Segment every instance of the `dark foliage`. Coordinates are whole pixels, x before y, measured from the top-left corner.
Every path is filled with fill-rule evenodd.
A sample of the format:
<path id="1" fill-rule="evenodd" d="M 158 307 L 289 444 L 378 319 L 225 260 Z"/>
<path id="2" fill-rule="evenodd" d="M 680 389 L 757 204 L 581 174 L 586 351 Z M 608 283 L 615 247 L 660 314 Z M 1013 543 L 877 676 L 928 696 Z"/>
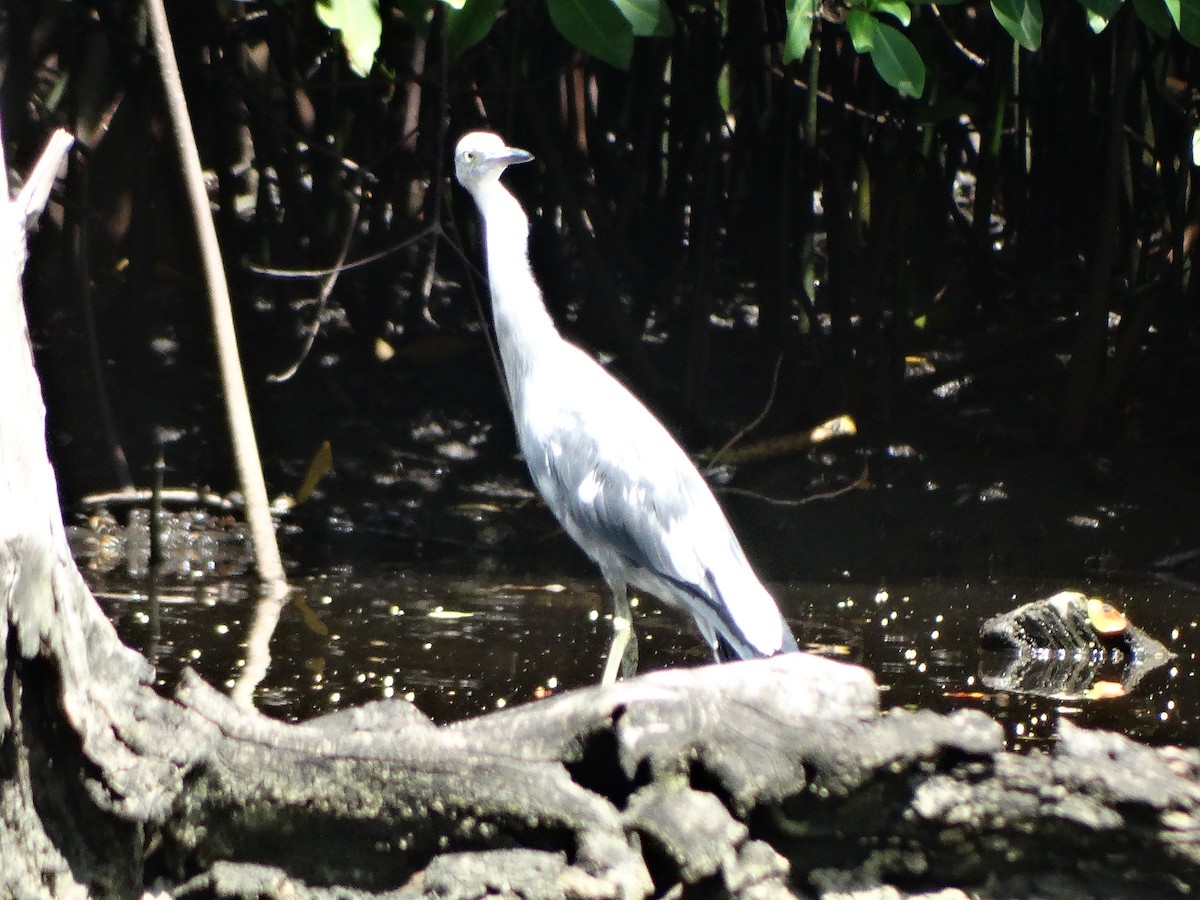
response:
<path id="1" fill-rule="evenodd" d="M 474 217 L 448 177 L 449 148 L 464 130 L 486 126 L 535 153 L 541 165 L 509 176 L 535 218 L 535 263 L 555 315 L 583 342 L 616 355 L 618 367 L 664 410 L 706 439 L 726 434 L 765 398 L 776 358 L 783 355 L 783 379 L 768 427 L 782 431 L 848 410 L 867 426 L 886 423 L 943 381 L 1016 405 L 1037 433 L 1071 448 L 1173 435 L 1191 412 L 1196 373 L 1197 281 L 1190 276 L 1198 203 L 1190 148 L 1198 114 L 1197 52 L 1178 37 L 1160 38 L 1126 8 L 1097 36 L 1077 3 L 1048 4 L 1041 51 L 1021 52 L 981 5 L 919 6 L 908 32 L 929 70 L 922 99 L 899 97 L 855 49 L 834 15 L 817 22 L 808 58 L 783 65 L 784 4 L 776 0 L 672 4 L 674 37 L 637 39 L 628 72 L 588 58 L 558 35 L 542 2 L 508 3 L 483 42 L 448 60 L 441 3 L 383 3 L 383 40 L 371 76 L 359 79 L 309 3 L 173 3 L 169 12 L 240 318 L 243 347 L 254 390 L 298 359 L 311 328 L 320 330 L 299 378 L 312 402 L 337 404 L 366 385 L 411 392 L 431 358 L 480 361 Z M 7 10 L 3 112 L 11 164 L 21 169 L 59 123 L 81 137 L 57 227 L 48 226 L 32 250 L 29 292 L 54 412 L 67 431 L 96 430 L 96 397 L 114 397 L 106 449 L 151 421 L 194 428 L 217 424 L 200 281 L 139 3 L 12 4 Z M 347 260 L 386 255 L 342 274 L 327 303 L 317 303 L 315 281 L 272 278 L 248 267 L 313 270 L 333 265 L 345 246 Z M 172 386 L 171 397 L 144 396 L 159 374 Z"/>

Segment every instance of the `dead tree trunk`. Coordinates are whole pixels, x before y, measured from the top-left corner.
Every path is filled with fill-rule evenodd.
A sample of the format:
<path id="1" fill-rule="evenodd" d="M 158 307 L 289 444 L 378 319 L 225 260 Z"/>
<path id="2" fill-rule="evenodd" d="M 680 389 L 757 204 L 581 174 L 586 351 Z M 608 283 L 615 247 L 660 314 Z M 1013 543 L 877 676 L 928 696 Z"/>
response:
<path id="1" fill-rule="evenodd" d="M 26 216 L 8 203 L 0 236 L 8 258 L 0 299 L 0 532 L 0 897 L 170 896 L 639 898 L 653 896 L 788 897 L 892 885 L 902 894 L 957 888 L 996 896 L 1181 896 L 1200 882 L 1200 752 L 1145 747 L 1120 736 L 1064 726 L 1052 754 L 1005 754 L 1000 726 L 980 713 L 880 712 L 874 680 L 862 670 L 800 653 L 756 662 L 652 673 L 607 689 L 588 689 L 440 728 L 403 701 L 384 701 L 291 726 L 245 711 L 190 674 L 170 698 L 154 692 L 149 663 L 123 645 L 93 600 L 69 555 L 44 440 L 44 414 L 18 290 Z"/>

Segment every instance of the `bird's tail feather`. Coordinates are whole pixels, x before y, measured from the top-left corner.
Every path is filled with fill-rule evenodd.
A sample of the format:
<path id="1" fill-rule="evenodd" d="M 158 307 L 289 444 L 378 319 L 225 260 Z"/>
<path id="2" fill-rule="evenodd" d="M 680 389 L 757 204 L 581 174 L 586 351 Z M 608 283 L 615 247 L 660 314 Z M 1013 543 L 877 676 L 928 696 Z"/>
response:
<path id="1" fill-rule="evenodd" d="M 723 595 L 710 571 L 708 577 L 709 590 L 679 581 L 671 582 L 714 614 L 704 616 L 716 634 L 715 652 L 718 659 L 723 662 L 745 659 L 759 658 L 777 653 L 793 652 L 798 650 L 797 642 L 774 601 L 760 585 L 756 585 L 774 608 L 782 631 L 781 645 L 775 651 L 765 651 L 753 643 L 743 631 L 733 613 L 729 597 Z M 694 610 L 692 614 L 699 618 L 702 614 Z"/>

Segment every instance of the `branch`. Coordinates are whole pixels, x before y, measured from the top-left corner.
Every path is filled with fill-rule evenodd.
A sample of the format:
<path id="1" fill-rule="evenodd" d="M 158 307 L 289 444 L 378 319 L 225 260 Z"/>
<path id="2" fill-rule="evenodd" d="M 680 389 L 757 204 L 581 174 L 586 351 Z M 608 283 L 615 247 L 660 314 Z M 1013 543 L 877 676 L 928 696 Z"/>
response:
<path id="1" fill-rule="evenodd" d="M 282 595 L 287 588 L 283 565 L 276 539 L 243 376 L 228 288 L 223 269 L 222 259 L 203 181 L 199 155 L 191 125 L 169 29 L 163 0 L 147 0 L 152 38 L 162 77 L 168 108 L 200 248 L 205 278 L 208 289 L 227 415 L 238 473 L 246 503 L 246 515 L 254 548 L 258 576 L 272 595 Z"/>

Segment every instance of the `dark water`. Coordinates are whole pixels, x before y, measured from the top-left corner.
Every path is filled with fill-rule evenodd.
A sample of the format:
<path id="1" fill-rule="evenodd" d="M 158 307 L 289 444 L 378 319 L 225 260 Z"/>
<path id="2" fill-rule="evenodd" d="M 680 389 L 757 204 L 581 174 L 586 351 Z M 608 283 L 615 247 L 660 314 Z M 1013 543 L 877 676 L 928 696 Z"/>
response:
<path id="1" fill-rule="evenodd" d="M 601 583 L 353 570 L 300 578 L 289 602 L 277 610 L 257 609 L 249 583 L 235 580 L 164 591 L 156 634 L 146 595 L 123 586 L 94 582 L 95 590 L 126 641 L 158 659 L 161 685 L 167 690 L 185 663 L 225 690 L 246 689 L 247 645 L 258 617 L 259 642 L 278 613 L 269 642 L 270 663 L 253 693 L 258 708 L 275 717 L 298 720 L 378 698 L 405 698 L 438 721 L 454 720 L 598 682 L 610 637 L 608 598 Z M 966 706 L 981 709 L 1004 724 L 1011 747 L 1033 746 L 1050 740 L 1061 716 L 1091 727 L 1115 730 L 1155 744 L 1200 745 L 1200 690 L 1196 676 L 1200 615 L 1192 590 L 1141 580 L 1063 584 L 1044 581 L 961 580 L 887 584 L 799 583 L 772 586 L 803 647 L 870 668 L 881 687 L 883 707 L 910 706 L 945 711 Z M 1108 599 L 1176 655 L 1129 686 L 1122 696 L 1038 696 L 988 685 L 978 638 L 979 624 L 991 615 L 1068 588 Z M 686 621 L 644 599 L 635 613 L 643 669 L 706 664 L 708 651 Z"/>
<path id="2" fill-rule="evenodd" d="M 1143 573 L 1198 546 L 1200 480 L 1190 423 L 1170 420 L 1171 441 L 1130 440 L 1114 452 L 1065 455 L 1045 446 L 1052 427 L 999 365 L 990 389 L 961 375 L 960 359 L 930 356 L 876 434 L 830 442 L 742 469 L 723 502 L 750 557 L 780 580 L 770 585 L 802 645 L 874 671 L 886 707 L 979 708 L 1005 724 L 1012 746 L 1035 746 L 1051 739 L 1061 716 L 1161 744 L 1200 745 L 1196 661 L 1199 588 L 1158 583 Z M 469 716 L 599 681 L 610 637 L 609 599 L 593 568 L 537 502 L 516 445 L 492 360 L 478 351 L 470 365 L 428 365 L 333 376 L 310 364 L 293 382 L 271 387 L 262 438 L 269 484 L 298 493 L 316 448 L 328 439 L 336 462 L 311 499 L 294 508 L 279 524 L 284 557 L 305 566 L 290 602 L 279 610 L 258 608 L 250 581 L 217 577 L 245 565 L 234 518 L 223 505 L 188 513 L 178 572 L 204 581 L 165 589 L 158 617 L 148 607 L 144 578 L 94 576 L 93 585 L 126 640 L 157 659 L 165 690 L 187 664 L 227 691 L 253 689 L 254 702 L 269 715 L 296 720 L 382 697 L 407 698 L 439 722 Z M 1137 675 L 1098 670 L 1088 688 L 1031 693 L 998 685 L 978 640 L 980 624 L 993 615 L 1067 589 L 1107 599 L 1176 655 L 1169 663 Z M 647 600 L 637 612 L 642 668 L 707 664 L 709 653 L 688 622 Z M 168 484 L 227 483 L 223 432 L 191 423 L 165 446 Z M 149 557 L 149 536 L 115 507 L 116 520 L 93 522 L 91 568 L 116 573 L 122 558 L 137 572 Z M 88 418 L 66 432 L 58 417 L 64 495 L 95 490 L 98 427 Z M 139 425 L 191 421 L 174 394 L 165 393 L 155 414 L 142 394 L 114 405 L 135 412 Z M 749 415 L 734 391 L 715 390 L 709 400 L 721 441 Z M 147 448 L 130 445 L 139 483 L 148 483 Z M 139 392 L 192 380 L 186 379 L 136 378 Z M 1073 573 L 1059 580 L 976 574 Z M 816 419 L 802 403 L 794 413 L 810 426 Z"/>

